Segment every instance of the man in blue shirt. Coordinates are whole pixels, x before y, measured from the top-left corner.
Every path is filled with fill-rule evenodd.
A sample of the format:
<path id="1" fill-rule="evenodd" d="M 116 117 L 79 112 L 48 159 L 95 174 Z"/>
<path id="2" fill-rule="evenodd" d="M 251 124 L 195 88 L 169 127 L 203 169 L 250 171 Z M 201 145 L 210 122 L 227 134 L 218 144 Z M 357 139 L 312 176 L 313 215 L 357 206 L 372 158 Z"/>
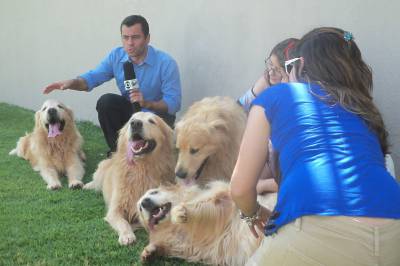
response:
<path id="1" fill-rule="evenodd" d="M 149 45 L 150 38 L 149 29 L 149 25 L 144 17 L 137 15 L 131 15 L 124 19 L 121 24 L 120 29 L 122 41 L 122 47 L 118 47 L 112 50 L 95 69 L 88 71 L 88 72 L 73 79 L 63 81 L 55 82 L 45 87 L 43 93 L 47 94 L 54 90 L 64 90 L 68 89 L 80 91 L 90 91 L 94 88 L 115 77 L 115 79 L 121 95 L 108 93 L 101 96 L 97 102 L 96 109 L 98 113 L 99 122 L 110 150 L 108 156 L 116 150 L 116 143 L 118 135 L 118 131 L 129 119 L 132 114 L 137 111 L 133 107 L 132 103 L 139 102 L 142 111 L 149 111 L 157 114 L 172 127 L 175 120 L 175 113 L 180 110 L 181 104 L 181 88 L 179 72 L 177 64 L 173 58 L 164 52 L 160 51 Z M 123 64 L 127 61 L 132 61 L 139 85 L 139 90 L 134 90 L 126 91 L 124 85 L 124 75 Z"/>

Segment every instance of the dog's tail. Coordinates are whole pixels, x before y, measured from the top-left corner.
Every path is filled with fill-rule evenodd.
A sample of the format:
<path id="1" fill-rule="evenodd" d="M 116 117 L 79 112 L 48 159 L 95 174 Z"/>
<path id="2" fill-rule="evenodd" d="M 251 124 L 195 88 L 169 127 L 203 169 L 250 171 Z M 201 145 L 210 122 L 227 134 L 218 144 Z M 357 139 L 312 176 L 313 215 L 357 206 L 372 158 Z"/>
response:
<path id="1" fill-rule="evenodd" d="M 17 148 L 15 148 L 13 149 L 9 152 L 9 155 L 17 155 Z"/>
<path id="2" fill-rule="evenodd" d="M 106 174 L 104 169 L 108 167 L 106 166 L 111 163 L 110 159 L 106 159 L 99 163 L 98 167 L 94 174 L 93 175 L 93 180 L 83 186 L 83 189 L 93 190 L 100 191 L 102 190 L 104 179 Z"/>
<path id="3" fill-rule="evenodd" d="M 19 140 L 17 142 L 16 147 L 9 152 L 9 155 L 15 155 L 21 157 L 23 157 L 25 153 L 26 147 L 29 144 L 25 143 L 27 142 L 27 139 L 28 133 L 25 133 L 25 136 L 19 138 Z"/>

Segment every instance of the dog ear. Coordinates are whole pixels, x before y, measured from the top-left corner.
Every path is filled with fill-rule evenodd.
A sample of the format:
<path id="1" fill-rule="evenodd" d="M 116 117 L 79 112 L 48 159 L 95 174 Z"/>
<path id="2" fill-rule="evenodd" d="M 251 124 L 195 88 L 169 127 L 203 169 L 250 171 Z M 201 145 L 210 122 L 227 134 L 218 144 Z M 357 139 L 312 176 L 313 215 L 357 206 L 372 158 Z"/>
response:
<path id="1" fill-rule="evenodd" d="M 34 116 L 35 124 L 34 128 L 36 129 L 34 130 L 39 130 L 41 127 L 40 115 L 41 111 L 39 110 L 38 112 L 37 110 Z"/>
<path id="2" fill-rule="evenodd" d="M 127 138 L 129 122 L 131 120 L 127 120 L 129 121 L 118 131 L 117 148 L 118 150 L 122 150 L 123 146 L 125 146 L 127 142 Z"/>
<path id="3" fill-rule="evenodd" d="M 228 132 L 227 123 L 222 119 L 218 119 L 211 122 L 211 127 L 215 129 L 216 130 L 222 131 L 228 133 L 230 132 Z"/>
<path id="4" fill-rule="evenodd" d="M 74 115 L 72 109 L 67 106 L 66 107 L 63 103 L 62 106 L 63 106 L 65 111 L 66 111 L 68 115 L 71 119 L 73 122 L 74 120 Z"/>

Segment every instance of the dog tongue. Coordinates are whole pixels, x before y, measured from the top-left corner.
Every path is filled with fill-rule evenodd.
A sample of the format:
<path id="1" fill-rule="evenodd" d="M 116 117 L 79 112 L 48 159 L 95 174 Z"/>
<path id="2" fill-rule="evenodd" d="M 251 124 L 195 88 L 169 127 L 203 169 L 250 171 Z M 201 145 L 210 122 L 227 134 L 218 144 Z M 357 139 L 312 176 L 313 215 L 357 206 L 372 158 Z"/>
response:
<path id="1" fill-rule="evenodd" d="M 152 216 L 149 221 L 149 224 L 148 225 L 150 230 L 153 230 L 155 225 L 155 220 Z"/>
<path id="2" fill-rule="evenodd" d="M 133 158 L 135 151 L 141 150 L 140 149 L 140 148 L 145 146 L 145 141 L 143 140 L 130 140 L 128 143 L 127 155 L 127 159 L 129 162 L 133 162 Z"/>
<path id="3" fill-rule="evenodd" d="M 59 135 L 61 135 L 60 128 L 60 123 L 56 123 L 54 124 L 49 124 L 48 136 L 49 138 L 53 138 Z"/>
<path id="4" fill-rule="evenodd" d="M 143 140 L 134 140 L 136 141 L 132 141 L 132 145 L 134 149 L 134 150 L 138 150 L 143 147 L 145 146 L 145 141 Z"/>

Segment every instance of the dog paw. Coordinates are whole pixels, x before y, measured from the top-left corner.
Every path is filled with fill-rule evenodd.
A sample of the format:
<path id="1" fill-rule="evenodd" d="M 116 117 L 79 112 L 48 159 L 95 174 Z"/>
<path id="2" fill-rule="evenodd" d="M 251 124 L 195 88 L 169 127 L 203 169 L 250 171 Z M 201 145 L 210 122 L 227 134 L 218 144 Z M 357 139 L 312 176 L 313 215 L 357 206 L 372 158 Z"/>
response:
<path id="1" fill-rule="evenodd" d="M 57 190 L 61 188 L 63 186 L 59 183 L 51 183 L 53 184 L 48 184 L 47 187 L 47 189 L 52 190 Z"/>
<path id="2" fill-rule="evenodd" d="M 90 182 L 83 185 L 83 189 L 86 190 L 94 189 L 95 187 L 95 185 L 93 181 Z"/>
<path id="3" fill-rule="evenodd" d="M 134 234 L 133 233 L 129 233 L 129 234 L 120 235 L 118 240 L 120 244 L 125 246 L 127 245 L 134 244 L 132 243 L 136 242 L 136 238 Z"/>
<path id="4" fill-rule="evenodd" d="M 172 223 L 186 223 L 188 219 L 187 209 L 182 205 L 179 205 L 175 207 L 171 210 L 171 219 Z"/>
<path id="5" fill-rule="evenodd" d="M 69 188 L 72 189 L 81 189 L 83 187 L 83 183 L 81 181 L 77 180 L 75 181 L 74 181 L 69 184 Z"/>
<path id="6" fill-rule="evenodd" d="M 151 244 L 149 244 L 149 245 L 145 247 L 141 254 L 141 262 L 144 263 L 148 262 L 155 254 L 156 250 L 156 246 Z"/>

